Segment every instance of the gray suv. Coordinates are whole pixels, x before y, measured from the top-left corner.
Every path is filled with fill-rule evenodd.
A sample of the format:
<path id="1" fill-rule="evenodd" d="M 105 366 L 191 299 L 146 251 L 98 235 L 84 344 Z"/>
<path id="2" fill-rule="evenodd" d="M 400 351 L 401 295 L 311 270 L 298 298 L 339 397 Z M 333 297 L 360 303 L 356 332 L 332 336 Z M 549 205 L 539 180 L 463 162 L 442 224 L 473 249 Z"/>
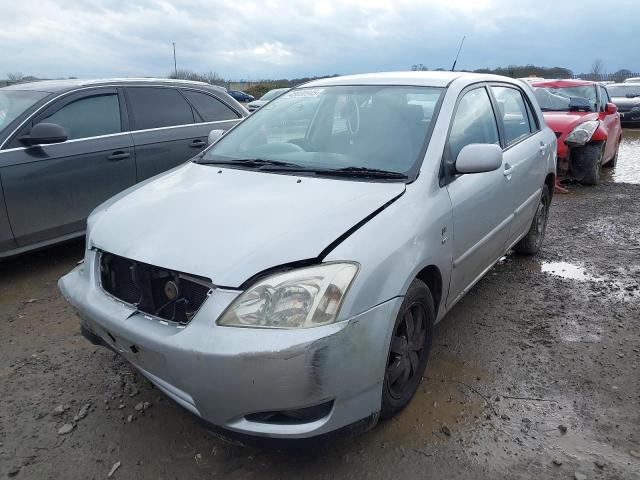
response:
<path id="1" fill-rule="evenodd" d="M 205 147 L 210 130 L 227 130 L 249 113 L 221 88 L 198 82 L 157 79 L 111 79 L 107 80 L 63 80 L 26 83 L 0 88 L 0 258 L 9 256 L 83 235 L 87 216 L 100 203 L 134 184 L 185 162 Z M 158 220 L 162 222 L 162 212 L 158 212 Z"/>

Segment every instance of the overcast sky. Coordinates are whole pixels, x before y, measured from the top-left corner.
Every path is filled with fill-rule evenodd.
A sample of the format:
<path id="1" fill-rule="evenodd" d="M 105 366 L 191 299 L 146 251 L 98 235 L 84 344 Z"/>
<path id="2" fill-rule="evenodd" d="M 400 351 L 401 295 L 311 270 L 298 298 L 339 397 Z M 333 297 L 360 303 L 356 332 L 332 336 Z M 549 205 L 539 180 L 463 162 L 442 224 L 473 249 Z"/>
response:
<path id="1" fill-rule="evenodd" d="M 272 1 L 220 0 L 1 0 L 0 24 L 0 79 L 10 72 L 47 77 L 166 76 L 173 68 L 172 42 L 176 42 L 178 68 L 216 72 L 225 78 L 244 79 L 295 77 L 326 74 L 410 69 L 412 64 L 421 63 L 431 68 L 450 68 L 462 36 L 468 36 L 457 66 L 462 69 L 527 64 L 567 67 L 577 72 L 588 72 L 594 59 L 601 58 L 608 73 L 623 68 L 640 71 L 639 27 L 640 0 L 456 0 L 441 1 L 423 0 L 401 1 L 361 0 Z"/>

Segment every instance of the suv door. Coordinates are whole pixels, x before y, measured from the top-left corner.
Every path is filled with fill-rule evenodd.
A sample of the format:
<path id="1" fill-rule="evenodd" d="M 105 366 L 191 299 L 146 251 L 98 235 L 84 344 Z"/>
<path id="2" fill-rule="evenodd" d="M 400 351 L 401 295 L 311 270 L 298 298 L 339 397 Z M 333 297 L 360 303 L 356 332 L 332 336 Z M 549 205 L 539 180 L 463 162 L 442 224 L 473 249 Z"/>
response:
<path id="1" fill-rule="evenodd" d="M 454 113 L 444 154 L 444 169 L 452 172 L 449 176 L 447 187 L 452 205 L 453 231 L 448 234 L 453 237 L 453 265 L 447 302 L 448 307 L 457 301 L 505 251 L 508 237 L 509 227 L 513 209 L 507 199 L 508 183 L 503 167 L 490 172 L 459 175 L 455 173 L 455 160 L 464 146 L 474 143 L 500 144 L 498 127 L 489 93 L 484 85 L 462 92 Z"/>
<path id="2" fill-rule="evenodd" d="M 33 118 L 14 136 L 3 153 L 0 168 L 9 220 L 18 245 L 23 246 L 82 234 L 87 216 L 98 204 L 134 184 L 136 180 L 135 156 L 124 105 L 115 88 L 87 89 L 62 97 Z M 44 121 L 61 125 L 66 131 L 69 140 L 61 143 L 26 147 L 17 139 L 20 135 L 28 134 L 33 125 Z"/>
<path id="3" fill-rule="evenodd" d="M 546 156 L 553 145 L 546 145 L 539 124 L 526 95 L 522 90 L 513 85 L 493 84 L 490 89 L 495 99 L 499 116 L 499 126 L 501 131 L 504 160 L 504 174 L 508 184 L 505 192 L 505 201 L 511 206 L 513 217 L 510 228 L 509 245 L 513 245 L 529 230 L 533 216 L 538 205 L 547 167 Z"/>

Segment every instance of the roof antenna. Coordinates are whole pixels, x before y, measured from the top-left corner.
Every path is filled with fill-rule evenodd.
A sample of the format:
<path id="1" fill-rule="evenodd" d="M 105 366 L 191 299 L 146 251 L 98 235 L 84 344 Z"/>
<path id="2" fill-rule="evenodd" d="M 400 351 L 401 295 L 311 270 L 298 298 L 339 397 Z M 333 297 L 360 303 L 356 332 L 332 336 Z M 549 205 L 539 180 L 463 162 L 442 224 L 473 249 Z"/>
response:
<path id="1" fill-rule="evenodd" d="M 463 45 L 466 37 L 466 35 L 464 35 L 460 45 L 451 70 L 452 72 L 455 71 L 456 64 Z"/>

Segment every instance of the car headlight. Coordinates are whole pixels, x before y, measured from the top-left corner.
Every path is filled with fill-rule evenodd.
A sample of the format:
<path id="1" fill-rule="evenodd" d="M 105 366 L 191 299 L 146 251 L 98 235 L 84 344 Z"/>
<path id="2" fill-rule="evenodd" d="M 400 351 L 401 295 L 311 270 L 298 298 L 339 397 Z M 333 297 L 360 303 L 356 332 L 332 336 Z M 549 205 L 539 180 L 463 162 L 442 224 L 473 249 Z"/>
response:
<path id="1" fill-rule="evenodd" d="M 591 138 L 598 127 L 600 122 L 593 120 L 595 121 L 588 121 L 576 126 L 566 138 L 564 143 L 575 145 L 583 145 L 587 143 Z"/>
<path id="2" fill-rule="evenodd" d="M 335 322 L 346 293 L 358 270 L 358 265 L 351 263 L 328 263 L 316 266 L 297 269 L 262 279 L 240 295 L 227 309 L 218 321 L 217 325 L 243 327 L 281 328 L 286 329 L 307 328 L 330 324 Z"/>

